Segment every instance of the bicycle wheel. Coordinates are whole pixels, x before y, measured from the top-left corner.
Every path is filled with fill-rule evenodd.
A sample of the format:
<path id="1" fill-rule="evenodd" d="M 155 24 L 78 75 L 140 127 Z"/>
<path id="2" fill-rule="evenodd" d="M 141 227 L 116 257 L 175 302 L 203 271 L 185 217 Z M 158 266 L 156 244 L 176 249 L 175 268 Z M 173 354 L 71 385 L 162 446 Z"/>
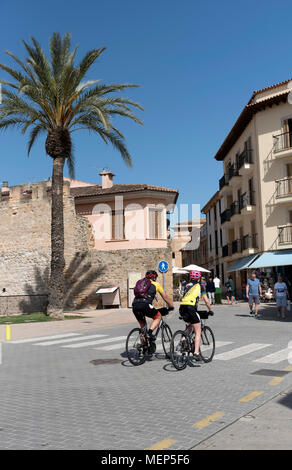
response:
<path id="1" fill-rule="evenodd" d="M 215 338 L 213 333 L 210 327 L 206 326 L 205 325 L 202 329 L 201 335 L 200 354 L 203 361 L 207 363 L 207 362 L 211 362 L 214 356 L 215 352 Z"/>
<path id="2" fill-rule="evenodd" d="M 190 348 L 189 341 L 184 331 L 179 330 L 174 333 L 171 342 L 171 346 L 170 351 L 171 357 L 171 361 L 173 365 L 177 370 L 181 370 L 185 369 L 188 361 L 188 357 L 190 353 Z"/>
<path id="3" fill-rule="evenodd" d="M 138 328 L 133 328 L 128 335 L 126 342 L 126 351 L 129 362 L 133 365 L 136 366 L 140 365 L 144 363 L 146 358 L 145 359 L 144 347 L 142 343 L 141 336 L 141 330 Z"/>
<path id="4" fill-rule="evenodd" d="M 168 358 L 170 358 L 170 350 L 171 346 L 172 332 L 170 328 L 167 324 L 165 324 L 162 329 L 161 334 L 162 340 L 162 344 L 165 355 Z"/>

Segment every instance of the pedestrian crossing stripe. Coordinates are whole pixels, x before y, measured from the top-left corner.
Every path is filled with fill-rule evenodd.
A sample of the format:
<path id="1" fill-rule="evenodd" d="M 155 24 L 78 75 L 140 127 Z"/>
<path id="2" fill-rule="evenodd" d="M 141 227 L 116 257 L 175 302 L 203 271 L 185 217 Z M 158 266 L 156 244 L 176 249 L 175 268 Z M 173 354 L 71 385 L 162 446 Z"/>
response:
<path id="1" fill-rule="evenodd" d="M 61 338 L 65 338 L 77 336 L 81 336 L 81 334 L 77 333 L 67 333 L 65 334 L 61 334 L 46 336 L 30 338 L 28 338 L 20 340 L 14 340 L 9 342 L 9 344 L 17 344 L 32 343 L 36 341 L 40 341 L 54 339 Z"/>
<path id="2" fill-rule="evenodd" d="M 237 358 L 255 351 L 271 346 L 271 344 L 252 343 L 220 354 L 215 356 L 214 358 L 218 360 L 228 360 L 232 359 Z"/>
<path id="3" fill-rule="evenodd" d="M 287 360 L 288 360 L 289 348 L 285 348 L 285 349 L 278 351 L 256 360 L 254 362 L 264 363 L 271 364 L 275 364 L 282 361 Z"/>
<path id="4" fill-rule="evenodd" d="M 68 343 L 78 341 L 80 341 L 86 338 L 88 339 L 93 338 L 98 338 L 105 337 L 108 335 L 97 334 L 95 335 L 86 335 L 88 336 L 81 335 L 76 337 L 63 339 L 60 339 L 49 341 L 48 340 L 43 342 L 35 343 L 36 346 L 47 346 L 59 344 Z"/>
<path id="5" fill-rule="evenodd" d="M 124 336 L 120 336 L 118 337 L 114 337 L 103 339 L 92 341 L 83 342 L 76 344 L 61 346 L 64 348 L 79 348 L 87 346 L 92 346 L 97 344 L 101 344 L 118 341 L 123 340 L 124 340 L 128 337 Z M 121 344 L 124 346 L 125 345 L 125 341 Z"/>

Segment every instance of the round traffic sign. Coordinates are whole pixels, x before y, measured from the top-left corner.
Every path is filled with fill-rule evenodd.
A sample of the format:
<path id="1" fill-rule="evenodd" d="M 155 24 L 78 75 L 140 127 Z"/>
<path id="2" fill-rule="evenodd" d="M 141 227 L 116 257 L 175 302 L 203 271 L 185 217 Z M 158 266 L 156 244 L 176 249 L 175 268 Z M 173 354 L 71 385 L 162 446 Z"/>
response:
<path id="1" fill-rule="evenodd" d="M 169 267 L 169 265 L 167 261 L 163 260 L 159 262 L 158 268 L 160 272 L 164 273 L 168 271 Z"/>

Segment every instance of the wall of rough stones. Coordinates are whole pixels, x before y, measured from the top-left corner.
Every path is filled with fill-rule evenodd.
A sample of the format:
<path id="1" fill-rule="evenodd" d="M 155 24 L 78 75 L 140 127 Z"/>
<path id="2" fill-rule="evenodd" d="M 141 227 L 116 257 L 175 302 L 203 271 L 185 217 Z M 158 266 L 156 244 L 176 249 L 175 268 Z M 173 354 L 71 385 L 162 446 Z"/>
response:
<path id="1" fill-rule="evenodd" d="M 50 181 L 44 181 L 36 184 L 11 187 L 9 193 L 1 193 L 0 198 L 0 315 L 15 313 L 29 313 L 35 311 L 45 311 L 47 302 L 47 288 L 50 265 L 50 227 L 51 215 L 50 192 Z M 120 285 L 122 306 L 127 306 L 128 278 L 128 272 L 143 272 L 149 269 L 156 268 L 160 259 L 166 259 L 171 266 L 171 248 L 163 249 L 119 250 L 106 252 L 93 249 L 94 243 L 93 235 L 90 223 L 86 218 L 76 215 L 74 201 L 70 194 L 69 183 L 65 183 L 64 192 L 65 253 L 66 267 L 66 279 L 67 283 L 66 304 L 67 309 L 76 308 L 95 307 L 100 304 L 101 299 L 95 292 L 99 287 L 113 285 Z M 166 288 L 172 293 L 172 276 L 170 271 L 166 277 Z"/>

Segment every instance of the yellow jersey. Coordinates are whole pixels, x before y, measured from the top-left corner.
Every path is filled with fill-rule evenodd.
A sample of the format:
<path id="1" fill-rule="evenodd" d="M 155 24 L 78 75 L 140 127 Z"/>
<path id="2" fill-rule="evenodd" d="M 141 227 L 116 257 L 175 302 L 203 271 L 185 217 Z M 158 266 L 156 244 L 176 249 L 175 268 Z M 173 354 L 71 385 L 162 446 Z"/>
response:
<path id="1" fill-rule="evenodd" d="M 201 291 L 199 282 L 190 289 L 188 291 L 184 296 L 180 304 L 181 305 L 187 305 L 196 306 L 196 304 L 200 296 Z"/>

